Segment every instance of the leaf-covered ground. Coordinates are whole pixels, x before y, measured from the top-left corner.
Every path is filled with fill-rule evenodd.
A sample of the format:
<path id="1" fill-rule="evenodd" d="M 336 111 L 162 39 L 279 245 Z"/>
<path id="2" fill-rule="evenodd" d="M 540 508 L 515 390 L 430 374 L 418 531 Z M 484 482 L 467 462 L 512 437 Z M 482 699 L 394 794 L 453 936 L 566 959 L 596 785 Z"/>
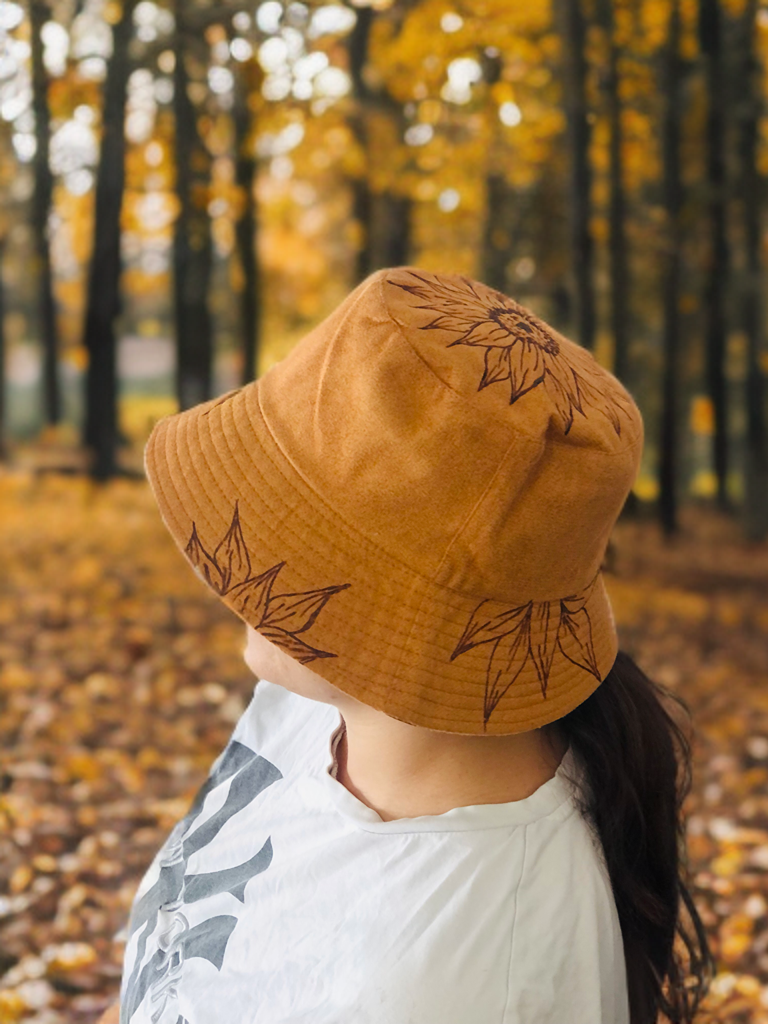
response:
<path id="1" fill-rule="evenodd" d="M 118 990 L 123 943 L 120 937 L 135 887 L 159 844 L 185 809 L 250 696 L 255 681 L 242 662 L 243 626 L 194 578 L 162 526 L 145 483 L 121 480 L 100 488 L 80 478 L 16 473 L 0 474 L 0 534 L 3 552 L 0 579 L 0 1023 L 18 1021 L 57 1024 L 95 1021 Z M 717 959 L 719 970 L 700 1022 L 768 1023 L 768 549 L 744 545 L 734 525 L 693 510 L 685 523 L 686 535 L 672 546 L 663 545 L 652 522 L 624 521 L 616 529 L 608 580 L 624 645 L 650 674 L 680 694 L 693 710 L 696 730 L 694 787 L 686 805 L 693 890 Z"/>

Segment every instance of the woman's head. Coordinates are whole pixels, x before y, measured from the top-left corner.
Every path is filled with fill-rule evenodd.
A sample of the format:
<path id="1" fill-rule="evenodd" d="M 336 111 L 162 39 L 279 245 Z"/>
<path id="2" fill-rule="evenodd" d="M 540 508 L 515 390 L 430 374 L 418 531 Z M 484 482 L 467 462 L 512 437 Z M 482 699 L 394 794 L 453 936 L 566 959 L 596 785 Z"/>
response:
<path id="1" fill-rule="evenodd" d="M 688 1021 L 672 940 L 687 893 L 679 873 L 679 766 L 690 762 L 652 684 L 618 651 L 618 635 L 600 568 L 611 530 L 636 477 L 643 447 L 643 420 L 631 395 L 594 357 L 509 296 L 457 274 L 398 267 L 379 270 L 360 283 L 334 311 L 258 381 L 158 423 L 147 446 L 145 465 L 165 521 L 197 572 L 254 631 L 248 655 L 256 672 L 329 704 L 355 699 L 413 727 L 498 739 L 557 723 L 567 731 L 592 787 L 585 811 L 602 838 L 626 941 L 635 1024 L 650 1024 L 665 976 L 674 988 L 673 1021 Z"/>
<path id="2" fill-rule="evenodd" d="M 637 473 L 643 444 L 642 416 L 627 389 L 587 352 L 512 298 L 458 274 L 397 267 L 380 270 L 359 284 L 334 311 L 262 377 L 228 395 L 160 421 L 147 446 L 145 465 L 166 522 L 192 564 L 230 608 L 294 659 L 315 669 L 339 689 L 410 724 L 465 735 L 509 735 L 546 726 L 585 699 L 609 670 L 617 653 L 617 635 L 600 568 L 608 537 Z"/>

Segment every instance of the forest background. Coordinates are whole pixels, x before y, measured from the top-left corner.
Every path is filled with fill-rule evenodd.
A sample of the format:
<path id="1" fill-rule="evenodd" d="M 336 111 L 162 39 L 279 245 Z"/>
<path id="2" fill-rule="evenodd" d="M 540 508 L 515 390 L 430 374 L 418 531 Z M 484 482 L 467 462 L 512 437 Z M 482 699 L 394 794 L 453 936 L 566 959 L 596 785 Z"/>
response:
<path id="1" fill-rule="evenodd" d="M 765 335 L 768 10 L 755 0 L 389 0 L 333 3 L 115 0 L 0 0 L 0 519 L 4 554 L 0 564 L 0 1020 L 92 1021 L 115 995 L 127 908 L 142 871 L 219 752 L 253 683 L 239 662 L 239 628 L 191 578 L 157 521 L 140 469 L 142 445 L 158 417 L 229 390 L 269 370 L 367 274 L 379 267 L 406 263 L 474 276 L 518 300 L 592 352 L 629 387 L 644 414 L 647 441 L 643 465 L 609 552 L 607 571 L 624 647 L 691 704 L 699 734 L 688 830 L 693 884 L 720 970 L 701 1020 L 768 1021 L 768 702 L 768 466 Z"/>

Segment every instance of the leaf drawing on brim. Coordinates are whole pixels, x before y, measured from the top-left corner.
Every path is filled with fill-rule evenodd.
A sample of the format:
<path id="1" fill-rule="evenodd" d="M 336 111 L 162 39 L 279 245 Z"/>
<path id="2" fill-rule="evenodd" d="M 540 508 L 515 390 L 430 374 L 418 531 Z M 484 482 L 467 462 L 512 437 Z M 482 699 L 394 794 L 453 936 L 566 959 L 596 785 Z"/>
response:
<path id="1" fill-rule="evenodd" d="M 226 593 L 233 585 L 237 585 L 245 581 L 250 577 L 251 567 L 250 560 L 243 536 L 239 518 L 238 503 L 236 502 L 232 522 L 228 531 L 213 553 L 213 559 L 219 568 L 222 579 L 222 593 Z"/>
<path id="2" fill-rule="evenodd" d="M 489 643 L 493 645 L 488 659 L 484 700 L 484 728 L 497 705 L 518 678 L 530 659 L 536 671 L 543 698 L 547 697 L 547 687 L 556 653 L 601 680 L 593 644 L 591 622 L 586 607 L 586 600 L 597 579 L 597 574 L 580 594 L 542 602 L 531 601 L 517 606 L 504 608 L 499 602 L 486 598 L 476 606 L 451 656 L 450 661 L 473 647 Z"/>
<path id="3" fill-rule="evenodd" d="M 185 552 L 192 564 L 204 580 L 259 632 L 303 664 L 318 658 L 337 657 L 334 653 L 317 649 L 297 636 L 310 628 L 331 596 L 351 586 L 347 583 L 304 592 L 272 594 L 272 589 L 278 574 L 286 564 L 283 560 L 256 576 L 252 576 L 251 561 L 240 523 L 239 504 L 236 500 L 231 525 L 211 555 L 200 540 L 195 521 Z"/>
<path id="4" fill-rule="evenodd" d="M 568 609 L 567 602 L 561 602 L 562 610 L 562 625 L 575 642 L 578 653 L 574 656 L 567 653 L 563 647 L 561 638 L 565 633 L 558 634 L 558 646 L 562 654 L 575 664 L 596 676 L 599 676 L 595 654 L 592 641 L 591 622 L 586 608 L 582 606 L 578 611 L 573 612 Z"/>
<path id="5" fill-rule="evenodd" d="M 271 589 L 279 572 L 286 563 L 280 562 L 255 577 L 233 587 L 227 595 L 238 612 L 243 615 L 248 611 L 248 616 L 261 622 L 270 600 Z"/>
<path id="6" fill-rule="evenodd" d="M 464 651 L 480 644 L 495 641 L 518 628 L 520 618 L 526 613 L 527 605 L 507 609 L 495 615 L 488 614 L 484 606 L 491 604 L 491 601 L 483 601 L 477 606 L 460 639 L 452 656 L 451 660 Z"/>
<path id="7" fill-rule="evenodd" d="M 575 345 L 565 348 L 554 336 L 548 325 L 529 310 L 501 292 L 459 275 L 453 279 L 411 271 L 408 283 L 395 280 L 389 282 L 423 301 L 414 308 L 438 314 L 419 330 L 441 330 L 460 334 L 445 347 L 461 345 L 485 348 L 484 369 L 477 391 L 502 381 L 509 381 L 511 405 L 536 388 L 543 388 L 560 418 L 565 435 L 570 432 L 576 412 L 586 419 L 589 410 L 598 411 L 608 419 L 617 435 L 621 435 L 622 418 L 631 415 L 631 407 L 627 397 L 587 350 Z"/>
<path id="8" fill-rule="evenodd" d="M 202 577 L 217 593 L 221 593 L 221 573 L 217 564 L 214 559 L 203 546 L 198 536 L 195 523 L 193 522 L 192 534 L 186 547 L 185 552 L 194 567 L 198 570 Z"/>

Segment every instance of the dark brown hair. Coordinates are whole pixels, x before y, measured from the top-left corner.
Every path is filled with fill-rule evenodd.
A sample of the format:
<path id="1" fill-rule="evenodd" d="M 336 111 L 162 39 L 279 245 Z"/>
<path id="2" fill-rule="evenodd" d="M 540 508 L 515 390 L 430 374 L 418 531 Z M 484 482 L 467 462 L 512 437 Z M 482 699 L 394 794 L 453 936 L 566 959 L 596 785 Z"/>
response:
<path id="1" fill-rule="evenodd" d="M 584 775 L 581 794 L 582 814 L 601 840 L 622 930 L 627 973 L 631 1024 L 656 1024 L 660 1011 L 674 1024 L 690 1024 L 714 974 L 715 965 L 701 920 L 686 884 L 688 867 L 682 804 L 691 787 L 691 742 L 664 705 L 672 701 L 690 721 L 690 710 L 682 699 L 648 678 L 628 654 L 620 651 L 609 674 L 587 700 L 556 722 Z"/>

